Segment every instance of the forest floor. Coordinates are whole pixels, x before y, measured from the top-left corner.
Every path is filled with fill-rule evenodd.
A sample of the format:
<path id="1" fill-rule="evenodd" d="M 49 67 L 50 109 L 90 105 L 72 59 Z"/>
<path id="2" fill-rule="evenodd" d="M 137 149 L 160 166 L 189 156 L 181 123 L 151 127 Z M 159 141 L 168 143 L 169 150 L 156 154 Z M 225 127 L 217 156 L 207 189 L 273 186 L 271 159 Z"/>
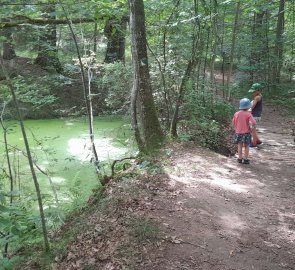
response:
<path id="1" fill-rule="evenodd" d="M 121 181 L 113 181 L 108 184 L 103 196 L 98 200 L 93 199 L 81 214 L 69 220 L 53 238 L 56 243 L 75 230 L 77 236 L 56 256 L 51 269 L 91 269 L 108 270 L 112 269 L 157 270 L 179 269 L 188 270 L 198 269 L 203 270 L 274 270 L 295 269 L 295 149 L 294 138 L 291 134 L 292 120 L 266 104 L 264 111 L 263 120 L 259 128 L 259 134 L 263 143 L 259 149 L 251 148 L 250 156 L 251 160 L 250 165 L 238 164 L 235 157 L 226 157 L 187 142 L 168 145 L 164 148 L 155 165 L 145 172 L 131 178 L 123 177 Z"/>

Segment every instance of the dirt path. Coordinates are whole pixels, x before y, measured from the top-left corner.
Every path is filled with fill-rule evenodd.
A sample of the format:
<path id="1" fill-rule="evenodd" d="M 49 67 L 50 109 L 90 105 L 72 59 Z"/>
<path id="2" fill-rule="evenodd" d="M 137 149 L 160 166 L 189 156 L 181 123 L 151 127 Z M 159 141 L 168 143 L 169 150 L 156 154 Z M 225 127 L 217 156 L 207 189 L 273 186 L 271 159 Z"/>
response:
<path id="1" fill-rule="evenodd" d="M 68 234 L 72 228 L 81 233 L 67 246 L 66 251 L 55 257 L 53 269 L 62 270 L 66 269 L 137 270 L 274 270 L 295 269 L 295 150 L 294 139 L 291 135 L 289 122 L 277 111 L 270 109 L 266 106 L 262 123 L 259 129 L 261 138 L 264 143 L 260 149 L 251 149 L 251 165 L 238 164 L 235 157 L 228 158 L 196 146 L 190 143 L 169 145 L 163 152 L 163 157 L 159 161 L 161 167 L 133 178 L 110 183 L 102 199 L 94 203 L 77 218 L 67 222 L 59 235 Z M 57 244 L 59 239 L 55 237 Z"/>
<path id="2" fill-rule="evenodd" d="M 161 196 L 154 200 L 154 204 L 157 209 L 152 216 L 166 226 L 166 235 L 171 238 L 171 242 L 155 254 L 150 263 L 141 269 L 167 269 L 234 270 L 265 269 L 270 270 L 295 269 L 295 145 L 286 120 L 275 111 L 266 108 L 260 129 L 260 136 L 264 143 L 260 149 L 251 149 L 251 165 L 238 164 L 235 158 L 227 158 L 200 148 L 196 149 L 190 145 L 184 149 L 177 149 L 171 154 L 170 163 L 166 168 L 169 184 L 181 192 L 173 199 Z"/>

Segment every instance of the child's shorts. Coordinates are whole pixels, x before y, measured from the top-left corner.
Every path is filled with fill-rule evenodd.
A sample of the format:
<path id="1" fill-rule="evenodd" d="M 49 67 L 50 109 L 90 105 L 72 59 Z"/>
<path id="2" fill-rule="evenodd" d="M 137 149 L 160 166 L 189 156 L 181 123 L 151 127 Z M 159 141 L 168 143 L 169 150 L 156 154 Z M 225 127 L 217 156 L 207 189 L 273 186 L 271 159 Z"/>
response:
<path id="1" fill-rule="evenodd" d="M 234 142 L 238 144 L 239 143 L 243 143 L 249 145 L 251 142 L 251 133 L 236 133 L 234 137 Z"/>

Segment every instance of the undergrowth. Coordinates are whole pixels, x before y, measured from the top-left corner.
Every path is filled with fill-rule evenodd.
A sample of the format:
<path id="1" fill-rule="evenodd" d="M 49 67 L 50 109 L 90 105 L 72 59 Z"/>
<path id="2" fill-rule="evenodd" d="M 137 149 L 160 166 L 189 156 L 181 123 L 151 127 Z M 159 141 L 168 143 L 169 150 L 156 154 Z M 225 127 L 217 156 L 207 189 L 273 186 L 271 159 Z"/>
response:
<path id="1" fill-rule="evenodd" d="M 196 91 L 193 88 L 186 93 L 184 100 L 184 105 L 181 112 L 181 119 L 179 123 L 179 136 L 181 140 L 186 140 L 193 141 L 197 144 L 210 149 L 216 152 L 227 155 L 231 154 L 232 150 L 231 149 L 230 140 L 232 131 L 231 124 L 231 120 L 236 108 L 221 98 L 217 96 L 211 91 Z"/>

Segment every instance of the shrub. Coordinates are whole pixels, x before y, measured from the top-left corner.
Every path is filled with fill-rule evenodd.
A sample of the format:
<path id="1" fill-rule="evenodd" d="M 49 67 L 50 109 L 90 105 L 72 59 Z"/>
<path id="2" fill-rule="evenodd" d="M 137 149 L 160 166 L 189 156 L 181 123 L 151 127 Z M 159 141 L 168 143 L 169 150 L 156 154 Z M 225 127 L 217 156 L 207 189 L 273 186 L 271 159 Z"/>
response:
<path id="1" fill-rule="evenodd" d="M 207 147 L 215 151 L 228 154 L 230 151 L 227 146 L 229 137 L 231 132 L 230 123 L 232 117 L 235 111 L 234 107 L 209 91 L 201 91 L 197 92 L 191 88 L 185 95 L 184 102 L 181 113 L 180 130 L 181 136 L 187 139 L 188 137 L 193 141 L 205 147 Z"/>

